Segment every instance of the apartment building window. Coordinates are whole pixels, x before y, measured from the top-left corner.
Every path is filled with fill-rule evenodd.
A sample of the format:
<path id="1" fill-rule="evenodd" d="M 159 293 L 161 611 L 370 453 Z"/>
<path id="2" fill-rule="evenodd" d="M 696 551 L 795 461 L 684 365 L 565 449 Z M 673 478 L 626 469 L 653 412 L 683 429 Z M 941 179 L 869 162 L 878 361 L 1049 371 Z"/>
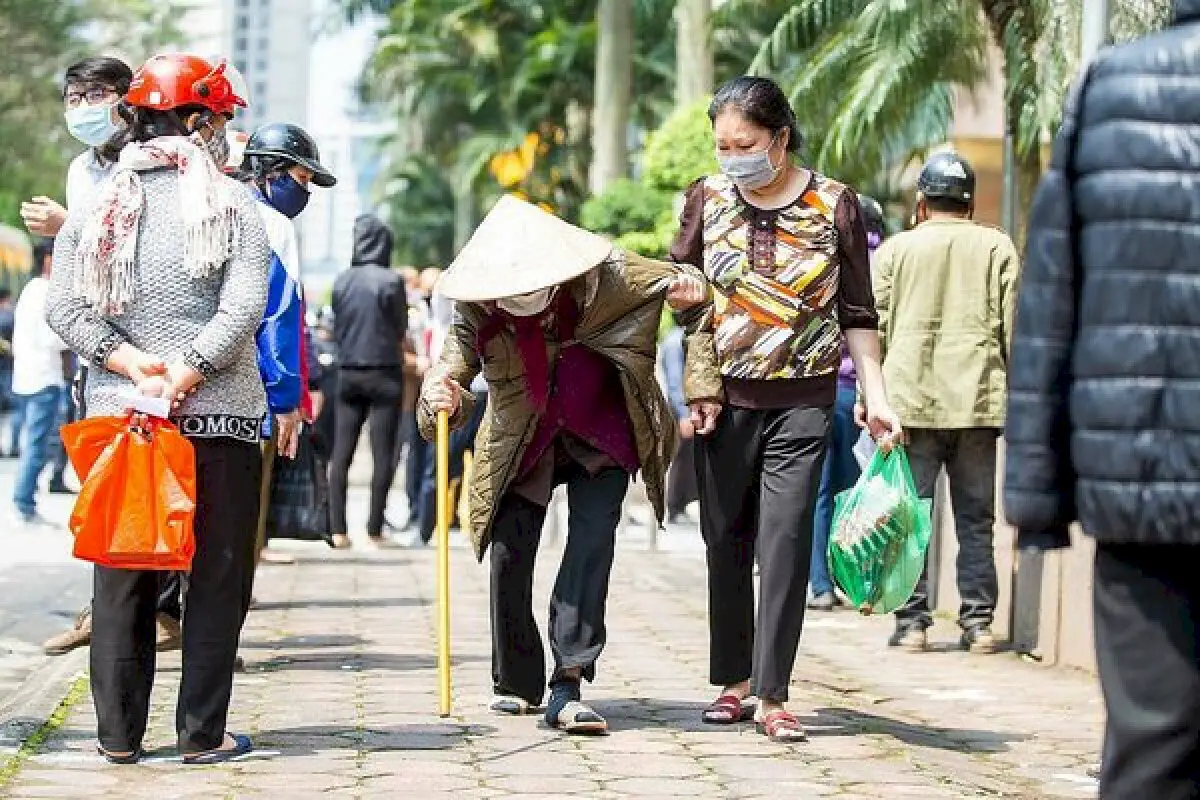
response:
<path id="1" fill-rule="evenodd" d="M 248 49 L 249 42 L 245 36 L 239 36 L 235 38 L 234 46 L 235 56 L 240 57 L 244 57 Z"/>

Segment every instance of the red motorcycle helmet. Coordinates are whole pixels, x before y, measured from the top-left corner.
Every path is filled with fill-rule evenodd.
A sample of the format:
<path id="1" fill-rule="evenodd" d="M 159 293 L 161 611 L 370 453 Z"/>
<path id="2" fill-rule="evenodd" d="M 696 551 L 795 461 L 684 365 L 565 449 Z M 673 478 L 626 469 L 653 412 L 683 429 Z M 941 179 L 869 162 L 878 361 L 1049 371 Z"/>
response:
<path id="1" fill-rule="evenodd" d="M 240 97 L 226 74 L 226 64 L 223 60 L 215 64 L 198 56 L 187 54 L 165 54 L 152 57 L 136 71 L 125 99 L 130 105 L 161 111 L 166 111 L 185 106 L 200 106 L 214 113 L 232 116 L 237 107 L 247 107 L 247 101 Z"/>

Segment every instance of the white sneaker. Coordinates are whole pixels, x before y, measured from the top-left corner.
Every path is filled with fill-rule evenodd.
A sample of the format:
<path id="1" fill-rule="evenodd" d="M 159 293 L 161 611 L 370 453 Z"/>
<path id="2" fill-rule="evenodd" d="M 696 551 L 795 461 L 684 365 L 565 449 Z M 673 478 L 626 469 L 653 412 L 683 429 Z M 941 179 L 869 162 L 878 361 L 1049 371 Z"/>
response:
<path id="1" fill-rule="evenodd" d="M 13 509 L 12 514 L 12 519 L 15 525 L 19 528 L 27 530 L 61 530 L 63 526 L 61 524 L 48 519 L 36 511 L 32 514 L 25 514 L 17 509 Z"/>

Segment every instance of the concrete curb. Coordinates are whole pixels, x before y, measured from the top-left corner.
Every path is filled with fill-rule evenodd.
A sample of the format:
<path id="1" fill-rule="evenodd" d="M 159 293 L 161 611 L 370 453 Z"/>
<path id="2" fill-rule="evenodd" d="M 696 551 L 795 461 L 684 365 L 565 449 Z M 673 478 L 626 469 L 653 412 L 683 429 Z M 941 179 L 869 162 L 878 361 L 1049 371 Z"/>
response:
<path id="1" fill-rule="evenodd" d="M 81 647 L 63 656 L 45 658 L 43 666 L 32 671 L 18 689 L 0 703 L 0 760 L 5 760 L 16 755 L 28 739 L 43 728 L 65 698 L 71 687 L 86 668 L 88 659 L 88 647 Z"/>

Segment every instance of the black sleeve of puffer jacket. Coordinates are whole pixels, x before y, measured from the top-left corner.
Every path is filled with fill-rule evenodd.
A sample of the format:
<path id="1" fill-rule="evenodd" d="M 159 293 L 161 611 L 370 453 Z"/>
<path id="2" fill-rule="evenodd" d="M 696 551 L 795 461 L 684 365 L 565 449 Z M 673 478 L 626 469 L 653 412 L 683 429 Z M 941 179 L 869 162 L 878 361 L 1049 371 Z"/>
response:
<path id="1" fill-rule="evenodd" d="M 1029 216 L 1025 264 L 1021 278 L 1009 372 L 1004 489 L 1004 508 L 1007 521 L 1018 529 L 1018 546 L 1046 549 L 1069 546 L 1068 526 L 1075 520 L 1075 474 L 1070 451 L 1069 395 L 1080 273 L 1076 260 L 1072 182 L 1072 159 L 1081 100 L 1086 87 L 1086 75 L 1066 105 L 1062 126 L 1055 141 L 1050 169 L 1040 183 Z"/>

